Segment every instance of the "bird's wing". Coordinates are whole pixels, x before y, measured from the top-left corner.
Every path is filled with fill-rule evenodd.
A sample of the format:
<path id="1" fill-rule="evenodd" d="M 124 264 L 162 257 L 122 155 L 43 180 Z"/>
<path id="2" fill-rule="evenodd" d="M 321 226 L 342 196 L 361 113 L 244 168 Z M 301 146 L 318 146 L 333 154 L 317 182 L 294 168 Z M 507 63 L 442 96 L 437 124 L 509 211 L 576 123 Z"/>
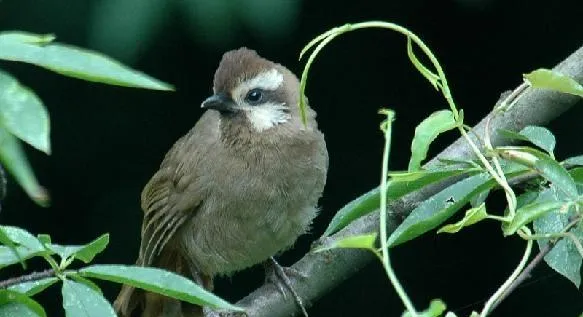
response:
<path id="1" fill-rule="evenodd" d="M 138 261 L 140 265 L 151 266 L 155 264 L 159 255 L 182 225 L 195 214 L 202 200 L 202 193 L 191 185 L 198 179 L 197 174 L 201 172 L 196 166 L 197 151 L 195 148 L 198 144 L 196 128 L 176 142 L 176 143 L 167 154 L 159 170 L 151 179 L 145 187 L 142 193 L 142 207 L 144 214 L 142 226 L 140 255 Z"/>

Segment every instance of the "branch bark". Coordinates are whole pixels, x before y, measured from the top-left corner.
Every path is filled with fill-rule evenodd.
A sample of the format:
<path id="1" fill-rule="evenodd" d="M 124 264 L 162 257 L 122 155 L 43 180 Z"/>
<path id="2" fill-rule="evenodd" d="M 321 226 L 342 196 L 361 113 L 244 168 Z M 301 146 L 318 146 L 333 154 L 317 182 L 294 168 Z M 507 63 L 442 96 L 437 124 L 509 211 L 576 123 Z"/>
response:
<path id="1" fill-rule="evenodd" d="M 309 253 L 291 267 L 307 275 L 307 278 L 292 278 L 292 284 L 307 306 L 357 272 L 374 258 L 366 251 L 342 249 L 319 253 Z M 497 133 L 497 129 L 506 129 L 517 131 L 528 125 L 543 125 L 558 117 L 579 101 L 579 97 L 546 90 L 528 88 L 513 108 L 502 114 L 495 115 L 490 122 L 491 140 L 494 146 L 503 144 L 505 140 Z M 273 285 L 265 284 L 241 300 L 236 304 L 246 309 L 248 317 L 260 317 L 289 316 L 299 312 L 294 301 L 283 297 Z M 416 204 L 452 183 L 450 180 L 407 195 L 391 203 L 389 207 L 396 215 L 407 215 Z M 339 232 L 321 242 L 326 244 L 329 239 L 335 240 L 348 236 L 378 231 L 378 212 L 374 212 L 357 220 Z M 558 72 L 570 76 L 579 82 L 583 82 L 583 47 L 581 47 L 554 68 Z M 475 157 L 465 141 L 461 137 L 425 165 L 430 166 L 436 164 L 440 158 L 470 159 Z M 471 137 L 483 137 L 485 122 L 494 113 L 491 113 L 472 129 Z M 398 224 L 401 217 L 389 218 L 388 229 L 391 233 Z"/>

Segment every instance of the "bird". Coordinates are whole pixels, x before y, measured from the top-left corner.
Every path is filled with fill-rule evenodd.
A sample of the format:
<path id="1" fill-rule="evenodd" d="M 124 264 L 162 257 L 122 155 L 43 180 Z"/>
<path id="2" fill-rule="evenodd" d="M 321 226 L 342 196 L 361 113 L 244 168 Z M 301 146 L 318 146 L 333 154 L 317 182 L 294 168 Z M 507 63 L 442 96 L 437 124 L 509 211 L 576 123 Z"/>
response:
<path id="1" fill-rule="evenodd" d="M 202 102 L 201 107 L 205 111 L 192 129 L 177 141 L 166 154 L 158 170 L 144 187 L 141 196 L 141 206 L 144 213 L 141 230 L 141 243 L 136 265 L 159 267 L 188 277 L 212 291 L 214 276 L 226 276 L 266 261 L 293 246 L 298 237 L 308 231 L 319 211 L 318 202 L 324 190 L 329 162 L 324 134 L 318 129 L 315 111 L 306 104 L 306 121 L 302 120 L 299 109 L 300 85 L 298 78 L 284 66 L 261 57 L 253 50 L 244 47 L 224 53 L 213 77 L 213 94 Z M 113 305 L 120 317 L 139 316 L 146 317 L 189 316 L 189 309 L 185 303 L 124 285 Z"/>

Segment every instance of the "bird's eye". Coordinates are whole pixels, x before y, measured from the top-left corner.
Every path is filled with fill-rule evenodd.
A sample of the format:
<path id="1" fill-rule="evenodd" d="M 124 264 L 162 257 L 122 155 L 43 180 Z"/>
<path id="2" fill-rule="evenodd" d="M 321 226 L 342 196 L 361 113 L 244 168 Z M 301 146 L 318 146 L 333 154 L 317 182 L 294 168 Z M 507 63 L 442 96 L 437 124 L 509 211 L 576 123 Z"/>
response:
<path id="1" fill-rule="evenodd" d="M 251 90 L 246 94 L 245 101 L 251 104 L 256 104 L 260 102 L 262 100 L 263 96 L 263 91 L 260 89 L 256 88 Z"/>

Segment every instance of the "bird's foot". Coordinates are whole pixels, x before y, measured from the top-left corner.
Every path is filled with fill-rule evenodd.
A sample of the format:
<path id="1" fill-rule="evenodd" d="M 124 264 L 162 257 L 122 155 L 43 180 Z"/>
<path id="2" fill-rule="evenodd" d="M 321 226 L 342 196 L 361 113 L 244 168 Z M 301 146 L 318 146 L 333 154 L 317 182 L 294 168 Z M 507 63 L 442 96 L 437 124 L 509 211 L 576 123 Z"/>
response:
<path id="1" fill-rule="evenodd" d="M 284 299 L 287 299 L 287 295 L 285 289 L 286 287 L 292 295 L 296 303 L 299 307 L 305 317 L 309 317 L 301 298 L 292 286 L 289 276 L 294 276 L 302 278 L 308 278 L 305 274 L 295 269 L 281 266 L 273 257 L 269 257 L 271 258 L 265 262 L 266 276 L 266 281 L 274 284 L 282 295 Z"/>

